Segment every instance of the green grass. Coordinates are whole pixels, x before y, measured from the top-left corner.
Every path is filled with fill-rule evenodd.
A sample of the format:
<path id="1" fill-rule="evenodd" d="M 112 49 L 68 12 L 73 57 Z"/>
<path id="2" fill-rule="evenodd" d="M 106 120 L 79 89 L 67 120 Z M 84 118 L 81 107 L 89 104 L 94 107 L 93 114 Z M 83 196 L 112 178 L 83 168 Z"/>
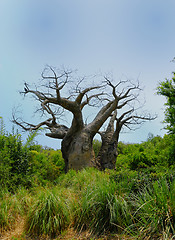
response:
<path id="1" fill-rule="evenodd" d="M 149 236 L 153 239 L 172 239 L 175 234 L 175 180 L 171 177 L 166 177 L 156 180 L 150 179 L 150 176 L 137 176 L 135 173 L 124 177 L 119 176 L 116 172 L 112 171 L 101 172 L 92 168 L 76 172 L 72 170 L 67 174 L 63 174 L 58 180 L 57 185 L 53 187 L 39 187 L 28 190 L 20 188 L 13 194 L 5 190 L 0 190 L 0 226 L 1 230 L 5 230 L 13 228 L 17 219 L 21 217 L 25 220 L 25 232 L 36 237 L 40 235 L 55 237 L 66 231 L 69 227 L 73 227 L 79 233 L 85 230 L 97 235 L 109 233 L 118 234 L 127 234 L 131 236 L 135 236 L 139 239 L 145 239 Z"/>
<path id="2" fill-rule="evenodd" d="M 175 236 L 175 181 L 169 182 L 165 179 L 161 179 L 156 181 L 148 186 L 144 187 L 138 194 L 133 196 L 133 200 L 132 202 L 136 210 L 134 214 L 134 217 L 137 223 L 136 224 L 143 236 L 148 235 L 154 235 L 161 233 L 165 233 L 170 232 L 168 233 Z"/>
<path id="3" fill-rule="evenodd" d="M 54 236 L 61 233 L 69 224 L 70 222 L 70 217 L 69 213 L 68 206 L 66 203 L 66 200 L 62 195 L 60 191 L 56 191 L 56 189 L 43 189 L 42 191 L 37 197 L 36 201 L 30 210 L 29 210 L 26 221 L 26 229 L 30 234 L 43 235 L 41 234 L 47 235 Z"/>
<path id="4" fill-rule="evenodd" d="M 90 169 L 91 170 L 84 170 L 78 174 L 77 178 L 81 180 L 78 185 L 80 188 L 78 195 L 79 197 L 74 209 L 75 212 L 74 217 L 74 227 L 80 231 L 87 229 L 95 233 L 100 234 L 106 231 L 112 231 L 117 229 L 117 231 L 121 231 L 122 228 L 130 222 L 130 215 L 128 205 L 124 198 L 118 194 L 118 188 L 116 184 L 110 177 L 110 173 L 109 171 L 105 173 Z M 86 181 L 85 177 L 88 177 L 88 180 Z"/>
<path id="5" fill-rule="evenodd" d="M 7 230 L 11 228 L 11 227 L 15 222 L 18 217 L 18 216 L 22 215 L 23 210 L 18 198 L 17 199 L 17 195 L 18 194 L 14 195 L 10 193 L 6 190 L 5 191 L 1 190 L 0 207 L 0 230 Z"/>

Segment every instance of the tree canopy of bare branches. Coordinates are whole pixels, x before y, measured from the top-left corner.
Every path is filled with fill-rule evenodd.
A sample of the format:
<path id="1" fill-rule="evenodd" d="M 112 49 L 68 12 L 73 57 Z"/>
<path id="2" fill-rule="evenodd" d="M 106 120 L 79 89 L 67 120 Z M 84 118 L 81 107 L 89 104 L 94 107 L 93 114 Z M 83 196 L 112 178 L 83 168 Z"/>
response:
<path id="1" fill-rule="evenodd" d="M 103 155 L 103 159 L 106 153 L 109 152 L 109 145 L 113 144 L 118 141 L 120 131 L 123 126 L 131 127 L 129 126 L 140 124 L 142 121 L 155 119 L 149 115 L 138 115 L 133 103 L 135 103 L 138 99 L 139 93 L 141 90 L 138 82 L 134 84 L 128 80 L 122 81 L 122 80 L 115 84 L 107 76 L 103 77 L 101 82 L 96 83 L 88 81 L 88 85 L 85 77 L 81 78 L 74 78 L 72 71 L 64 69 L 60 71 L 55 70 L 52 66 L 47 66 L 42 73 L 41 76 L 42 77 L 40 86 L 35 87 L 31 87 L 28 83 L 24 82 L 24 90 L 21 94 L 34 96 L 35 101 L 39 102 L 40 107 L 38 109 L 41 113 L 44 120 L 36 124 L 25 122 L 14 114 L 13 115 L 13 122 L 21 127 L 25 130 L 36 130 L 43 126 L 44 126 L 50 131 L 46 133 L 46 136 L 63 140 L 61 147 L 63 157 L 65 161 L 65 171 L 67 172 L 70 167 L 78 170 L 85 167 L 94 166 L 98 163 L 99 164 L 104 165 L 101 169 L 110 168 L 108 163 L 105 167 L 104 160 L 101 160 L 95 161 L 92 146 L 93 137 L 98 133 L 105 122 L 110 119 L 106 132 L 101 133 L 102 141 L 107 137 L 106 144 L 102 144 L 103 148 L 101 152 L 101 156 Z M 98 110 L 95 115 L 92 121 L 88 123 L 85 122 L 83 112 L 87 106 L 90 108 L 97 107 Z M 72 114 L 72 121 L 67 127 L 65 123 L 60 125 L 60 119 L 64 117 L 64 113 L 66 110 Z M 124 109 L 126 108 L 120 116 L 118 116 L 118 111 Z M 107 157 L 108 161 L 112 157 Z"/>

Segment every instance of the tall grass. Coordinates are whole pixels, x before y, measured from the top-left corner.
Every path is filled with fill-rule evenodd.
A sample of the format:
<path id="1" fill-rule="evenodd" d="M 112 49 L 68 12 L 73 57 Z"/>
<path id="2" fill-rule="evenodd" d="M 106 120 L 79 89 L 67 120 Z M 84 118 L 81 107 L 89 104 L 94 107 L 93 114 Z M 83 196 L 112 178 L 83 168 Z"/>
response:
<path id="1" fill-rule="evenodd" d="M 43 189 L 41 193 L 37 196 L 37 199 L 35 203 L 29 211 L 27 216 L 26 223 L 26 229 L 28 233 L 36 235 L 40 235 L 44 234 L 45 235 L 54 236 L 61 233 L 68 225 L 70 222 L 70 217 L 68 207 L 66 203 L 66 199 L 62 196 L 60 192 L 56 191 L 55 189 L 51 190 L 47 189 Z"/>
<path id="2" fill-rule="evenodd" d="M 97 181 L 93 182 L 93 181 L 89 182 L 84 188 L 82 188 L 80 197 L 75 208 L 75 222 L 74 226 L 80 231 L 85 229 L 89 229 L 90 231 L 98 234 L 103 233 L 110 230 L 111 231 L 116 230 L 121 232 L 121 228 L 122 229 L 131 222 L 130 211 L 127 203 L 123 197 L 119 195 L 117 190 L 117 186 L 114 181 L 110 180 L 109 174 L 99 172 L 95 172 L 96 178 Z"/>
<path id="3" fill-rule="evenodd" d="M 6 190 L 1 189 L 0 194 L 0 230 L 7 230 L 13 228 L 14 225 L 19 216 L 25 215 L 24 214 L 24 209 L 22 204 L 21 203 L 21 199 L 19 196 L 19 190 L 18 193 L 14 194 L 11 193 Z M 26 195 L 25 194 L 24 198 L 27 199 Z"/>
<path id="4" fill-rule="evenodd" d="M 175 236 L 175 180 L 169 183 L 166 179 L 161 179 L 153 183 L 141 190 L 138 195 L 134 195 L 133 204 L 135 206 L 136 210 L 134 217 L 136 220 L 141 233 L 143 236 L 150 235 L 157 235 L 165 233 L 168 231 L 170 234 Z"/>
<path id="5" fill-rule="evenodd" d="M 0 228 L 4 230 L 13 227 L 15 222 L 18 217 L 24 218 L 25 222 L 25 231 L 39 239 L 39 235 L 54 237 L 58 235 L 71 226 L 79 233 L 86 230 L 94 234 L 103 234 L 107 232 L 131 234 L 137 236 L 138 239 L 146 239 L 150 236 L 150 239 L 172 239 L 175 234 L 175 179 L 171 178 L 163 178 L 154 181 L 150 181 L 144 176 L 145 182 L 135 178 L 138 182 L 136 189 L 129 177 L 122 178 L 114 176 L 114 171 L 100 172 L 95 169 L 85 169 L 79 172 L 71 171 L 67 174 L 59 177 L 57 186 L 50 188 L 43 188 L 39 187 L 29 190 L 22 188 L 17 190 L 14 195 L 6 190 L 0 190 Z"/>

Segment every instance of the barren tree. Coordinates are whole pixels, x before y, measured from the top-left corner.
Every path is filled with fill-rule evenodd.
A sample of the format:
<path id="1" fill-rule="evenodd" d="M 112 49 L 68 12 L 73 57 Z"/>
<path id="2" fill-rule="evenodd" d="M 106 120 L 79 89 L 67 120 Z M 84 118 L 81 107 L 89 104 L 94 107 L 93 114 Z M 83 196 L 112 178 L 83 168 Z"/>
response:
<path id="1" fill-rule="evenodd" d="M 119 138 L 120 133 L 123 127 L 127 127 L 130 130 L 135 130 L 137 126 L 142 124 L 143 122 L 148 121 L 154 120 L 157 116 L 151 116 L 150 114 L 146 114 L 136 115 L 134 108 L 129 109 L 131 110 L 126 111 L 118 117 L 117 116 L 117 111 L 114 111 L 114 112 L 111 117 L 108 125 L 105 131 L 100 131 L 99 133 L 101 137 L 102 143 L 100 150 L 96 159 L 96 163 L 97 167 L 101 170 L 108 169 L 115 169 L 117 156 L 118 155 L 117 150 Z"/>
<path id="2" fill-rule="evenodd" d="M 117 149 L 119 138 L 120 133 L 124 126 L 130 130 L 134 130 L 145 121 L 155 120 L 156 115 L 152 116 L 148 113 L 138 113 L 138 111 L 143 109 L 143 105 L 139 100 L 141 88 L 139 88 L 139 83 L 136 87 L 134 84 L 131 88 L 131 82 L 130 85 L 124 88 L 120 89 L 120 94 L 124 92 L 124 101 L 122 107 L 122 113 L 120 114 L 118 109 L 114 110 L 112 114 L 109 122 L 107 127 L 105 131 L 101 131 L 97 132 L 101 135 L 102 143 L 100 150 L 96 159 L 96 164 L 99 169 L 103 170 L 106 168 L 111 169 L 115 169 L 116 160 L 117 156 Z M 114 92 L 116 90 L 116 86 L 114 86 L 112 82 L 105 76 L 106 83 L 111 86 Z M 122 82 L 122 85 L 128 84 L 129 81 L 123 81 L 118 83 L 117 88 Z M 137 92 L 133 94 L 133 90 L 137 90 Z"/>
<path id="3" fill-rule="evenodd" d="M 26 95 L 30 94 L 34 96 L 37 101 L 39 101 L 43 115 L 46 114 L 51 116 L 38 124 L 31 124 L 20 119 L 13 115 L 13 122 L 19 125 L 25 130 L 34 130 L 38 129 L 42 126 L 46 126 L 50 131 L 46 136 L 59 139 L 62 139 L 61 149 L 63 157 L 65 161 L 65 171 L 67 172 L 69 168 L 72 168 L 78 170 L 86 167 L 95 165 L 94 153 L 92 147 L 92 142 L 95 135 L 100 129 L 104 123 L 111 115 L 115 110 L 117 111 L 130 103 L 135 97 L 133 92 L 139 90 L 139 84 L 133 84 L 127 81 L 128 85 L 120 91 L 120 86 L 127 82 L 125 81 L 119 81 L 115 86 L 105 77 L 101 84 L 92 84 L 88 87 L 81 88 L 81 84 L 84 83 L 84 78 L 74 81 L 71 78 L 73 72 L 64 70 L 58 74 L 56 70 L 49 66 L 42 72 L 42 84 L 39 91 L 37 87 L 31 88 L 26 82 L 24 85 L 24 90 L 22 94 Z M 95 107 L 93 106 L 98 106 L 99 110 L 92 121 L 89 123 L 85 123 L 83 116 L 83 111 L 86 106 Z M 64 125 L 59 124 L 59 120 L 58 116 L 62 116 L 64 109 L 72 113 L 72 121 L 69 127 Z M 64 97 L 66 86 L 70 86 L 71 90 L 67 96 L 68 97 Z"/>

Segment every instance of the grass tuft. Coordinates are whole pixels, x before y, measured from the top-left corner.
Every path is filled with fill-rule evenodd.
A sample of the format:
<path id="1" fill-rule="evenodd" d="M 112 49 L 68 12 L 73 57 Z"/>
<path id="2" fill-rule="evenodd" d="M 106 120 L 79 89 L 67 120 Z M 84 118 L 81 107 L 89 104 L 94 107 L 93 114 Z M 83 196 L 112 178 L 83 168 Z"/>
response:
<path id="1" fill-rule="evenodd" d="M 76 207 L 75 214 L 75 219 L 74 224 L 75 228 L 81 231 L 87 229 L 94 233 L 100 234 L 107 231 L 111 231 L 116 230 L 121 232 L 121 229 L 131 221 L 129 209 L 128 205 L 124 198 L 117 194 L 117 186 L 113 180 L 112 182 L 107 174 L 103 173 L 103 177 L 99 178 L 95 183 L 87 185 L 86 188 L 82 188 L 81 194 L 82 194 Z"/>
<path id="2" fill-rule="evenodd" d="M 143 235 L 152 235 L 161 233 L 162 234 L 168 232 L 175 235 L 175 181 L 169 182 L 165 179 L 161 179 L 153 183 L 143 189 L 139 194 L 134 196 L 133 202 L 137 210 L 134 215 L 138 225 L 142 231 Z"/>
<path id="3" fill-rule="evenodd" d="M 26 229 L 28 233 L 36 235 L 43 235 L 55 236 L 59 234 L 67 227 L 70 222 L 69 213 L 66 203 L 65 199 L 63 197 L 60 192 L 56 191 L 56 189 L 48 190 L 50 189 L 45 189 L 39 194 L 38 199 L 36 202 L 29 211 L 26 221 Z"/>

